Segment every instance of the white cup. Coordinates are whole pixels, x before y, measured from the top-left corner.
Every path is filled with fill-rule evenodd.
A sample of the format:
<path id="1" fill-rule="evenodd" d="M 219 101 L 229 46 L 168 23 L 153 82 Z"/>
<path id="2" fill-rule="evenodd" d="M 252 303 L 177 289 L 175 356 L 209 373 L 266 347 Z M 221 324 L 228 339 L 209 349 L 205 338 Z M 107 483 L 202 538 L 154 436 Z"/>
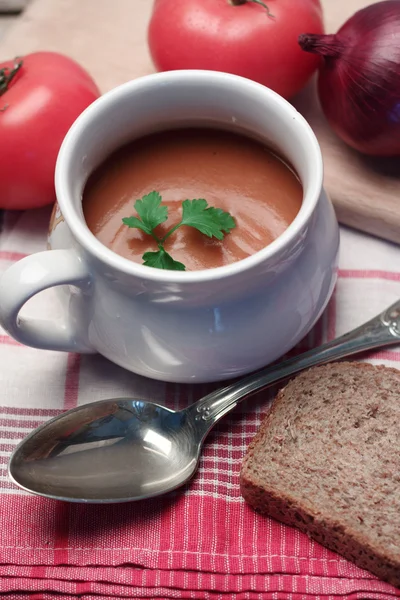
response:
<path id="1" fill-rule="evenodd" d="M 336 278 L 339 239 L 338 226 L 332 206 L 322 188 L 323 170 L 320 148 L 311 128 L 294 107 L 268 88 L 243 78 L 223 73 L 193 70 L 153 74 L 132 81 L 110 91 L 88 107 L 72 126 L 61 147 L 56 168 L 56 188 L 57 202 L 49 234 L 49 250 L 27 257 L 10 267 L 0 280 L 0 324 L 20 343 L 39 348 L 83 353 L 98 352 L 124 368 L 149 377 L 173 382 L 203 382 L 220 380 L 244 374 L 268 364 L 286 352 L 305 336 L 321 314 L 332 292 Z M 294 167 L 302 181 L 304 196 L 300 211 L 292 223 L 280 237 L 259 252 L 243 260 L 223 267 L 193 272 L 166 271 L 137 264 L 116 254 L 97 240 L 87 227 L 82 213 L 82 192 L 88 176 L 115 149 L 136 138 L 157 130 L 193 125 L 227 128 L 254 136 L 285 157 Z M 40 291 L 55 286 L 63 303 L 64 316 L 62 320 L 23 318 L 18 315 L 26 301 Z"/>

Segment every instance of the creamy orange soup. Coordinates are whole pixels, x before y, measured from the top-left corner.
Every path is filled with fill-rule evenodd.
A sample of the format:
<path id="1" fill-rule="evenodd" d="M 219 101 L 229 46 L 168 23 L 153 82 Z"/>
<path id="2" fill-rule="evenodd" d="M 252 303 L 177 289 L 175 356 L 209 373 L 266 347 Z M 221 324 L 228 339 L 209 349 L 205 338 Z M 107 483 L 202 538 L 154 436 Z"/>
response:
<path id="1" fill-rule="evenodd" d="M 137 140 L 113 153 L 89 178 L 83 194 L 83 210 L 88 227 L 101 242 L 115 252 L 135 262 L 143 263 L 142 256 L 145 252 L 158 250 L 155 240 L 138 229 L 131 229 L 122 223 L 122 218 L 136 215 L 133 206 L 136 200 L 153 191 L 158 191 L 169 208 L 168 220 L 155 230 L 160 238 L 181 219 L 181 202 L 186 199 L 205 198 L 210 206 L 218 207 L 230 213 L 236 221 L 236 227 L 221 241 L 209 238 L 191 227 L 183 226 L 166 240 L 165 248 L 174 259 L 185 264 L 188 271 L 223 266 L 250 256 L 268 245 L 284 231 L 296 216 L 302 203 L 303 191 L 300 181 L 291 168 L 263 144 L 236 133 L 204 128 L 175 130 L 156 133 Z"/>

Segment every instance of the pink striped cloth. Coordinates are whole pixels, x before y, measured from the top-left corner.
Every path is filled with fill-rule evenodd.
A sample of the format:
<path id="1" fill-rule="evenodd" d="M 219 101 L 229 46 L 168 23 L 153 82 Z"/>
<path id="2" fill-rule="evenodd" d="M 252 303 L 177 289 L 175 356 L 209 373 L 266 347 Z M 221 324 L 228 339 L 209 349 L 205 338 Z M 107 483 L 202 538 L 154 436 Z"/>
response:
<path id="1" fill-rule="evenodd" d="M 7 477 L 6 466 L 10 452 L 30 430 L 63 410 L 98 399 L 131 395 L 154 399 L 175 408 L 184 406 L 206 393 L 206 386 L 191 387 L 151 381 L 124 371 L 100 357 L 40 351 L 21 346 L 0 330 L 0 594 L 12 600 L 39 599 L 163 598 L 288 600 L 387 599 L 400 596 L 400 592 L 319 545 L 297 531 L 257 514 L 245 504 L 239 493 L 239 472 L 241 459 L 258 426 L 269 399 L 266 392 L 250 399 L 223 420 L 207 439 L 198 473 L 189 486 L 164 497 L 137 503 L 103 506 L 60 503 L 29 495 L 14 487 Z M 336 291 L 322 319 L 298 349 L 302 350 L 348 331 L 379 312 L 400 297 L 400 247 L 342 228 L 342 245 L 339 278 Z M 24 255 L 44 249 L 49 209 L 32 212 L 3 214 L 3 225 L 0 237 L 0 272 Z M 24 310 L 31 314 L 56 314 L 59 309 L 50 291 L 31 300 Z M 400 360 L 400 350 L 393 348 L 362 357 L 371 362 L 397 366 Z"/>

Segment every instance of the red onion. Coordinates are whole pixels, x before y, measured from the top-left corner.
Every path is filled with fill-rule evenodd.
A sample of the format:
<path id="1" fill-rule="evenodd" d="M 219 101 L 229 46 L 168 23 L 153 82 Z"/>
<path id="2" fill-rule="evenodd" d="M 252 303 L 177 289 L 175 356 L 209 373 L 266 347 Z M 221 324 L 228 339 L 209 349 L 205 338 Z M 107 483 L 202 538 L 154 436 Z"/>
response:
<path id="1" fill-rule="evenodd" d="M 322 108 L 330 124 L 335 131 L 346 143 L 365 154 L 386 156 L 393 155 L 400 155 L 400 0 L 387 0 L 369 6 L 355 13 L 340 29 L 335 35 L 302 34 L 299 38 L 299 44 L 303 50 L 320 55 L 324 60 L 319 72 L 318 91 Z"/>

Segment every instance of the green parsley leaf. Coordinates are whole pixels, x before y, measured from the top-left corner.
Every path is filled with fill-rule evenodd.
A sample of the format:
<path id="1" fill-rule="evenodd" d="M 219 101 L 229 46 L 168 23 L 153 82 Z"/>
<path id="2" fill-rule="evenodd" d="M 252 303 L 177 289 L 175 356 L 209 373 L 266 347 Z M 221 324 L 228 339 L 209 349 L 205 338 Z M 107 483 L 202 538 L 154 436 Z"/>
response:
<path id="1" fill-rule="evenodd" d="M 124 224 L 131 228 L 136 228 L 140 229 L 151 236 L 153 228 L 154 229 L 160 224 L 166 221 L 168 217 L 168 206 L 161 206 L 162 197 L 156 190 L 135 201 L 134 207 L 140 218 L 134 217 L 130 217 L 122 219 Z"/>
<path id="2" fill-rule="evenodd" d="M 136 228 L 141 229 L 145 233 L 149 235 L 152 235 L 152 231 L 147 227 L 144 224 L 141 220 L 136 217 L 131 216 L 133 217 L 124 218 L 122 219 L 123 223 L 129 227 L 130 228 Z"/>
<path id="3" fill-rule="evenodd" d="M 167 238 L 183 225 L 191 226 L 209 237 L 214 237 L 220 240 L 236 226 L 235 221 L 231 215 L 219 208 L 209 207 L 206 199 L 185 200 L 182 204 L 182 220 L 171 228 L 160 240 L 153 230 L 168 219 L 168 206 L 161 206 L 162 198 L 158 192 L 154 191 L 135 201 L 134 207 L 140 218 L 133 216 L 121 219 L 127 227 L 140 229 L 145 233 L 152 236 L 157 243 L 159 250 L 155 252 L 150 251 L 143 254 L 144 265 L 162 269 L 182 271 L 186 270 L 185 265 L 175 260 L 164 250 L 164 244 Z"/>
<path id="4" fill-rule="evenodd" d="M 179 262 L 174 260 L 171 255 L 166 252 L 162 247 L 158 252 L 148 252 L 144 253 L 142 257 L 144 261 L 143 265 L 163 269 L 181 271 L 186 271 L 185 265 Z"/>
<path id="5" fill-rule="evenodd" d="M 209 207 L 206 199 L 195 199 L 193 200 L 185 200 L 182 204 L 182 219 L 180 224 L 193 227 L 208 237 L 214 237 L 220 240 L 224 239 L 224 234 L 229 232 L 237 225 L 231 215 L 219 208 Z"/>

